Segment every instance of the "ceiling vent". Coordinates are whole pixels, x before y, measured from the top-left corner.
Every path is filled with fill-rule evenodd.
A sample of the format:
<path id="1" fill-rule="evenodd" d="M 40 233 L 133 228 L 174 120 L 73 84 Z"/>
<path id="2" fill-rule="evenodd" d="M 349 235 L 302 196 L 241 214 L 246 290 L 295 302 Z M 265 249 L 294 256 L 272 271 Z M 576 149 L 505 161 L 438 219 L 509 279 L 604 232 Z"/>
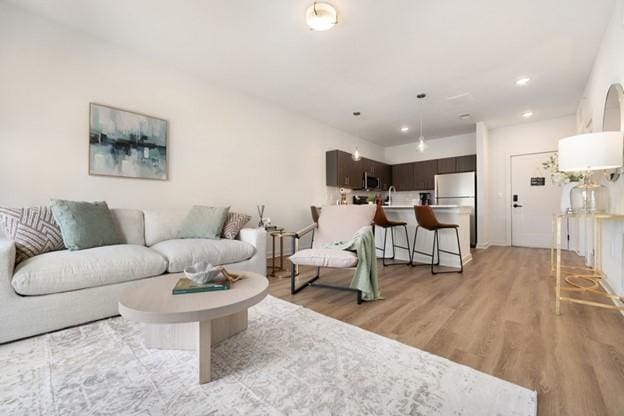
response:
<path id="1" fill-rule="evenodd" d="M 463 113 L 458 115 L 459 119 L 464 120 L 468 120 L 472 117 L 470 113 Z"/>

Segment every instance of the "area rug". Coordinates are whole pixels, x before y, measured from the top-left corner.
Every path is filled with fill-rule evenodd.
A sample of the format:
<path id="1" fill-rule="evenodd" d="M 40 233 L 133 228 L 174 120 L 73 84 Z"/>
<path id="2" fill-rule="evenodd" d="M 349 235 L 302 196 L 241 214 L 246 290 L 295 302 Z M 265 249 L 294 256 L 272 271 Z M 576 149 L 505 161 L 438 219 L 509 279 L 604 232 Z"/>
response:
<path id="1" fill-rule="evenodd" d="M 197 385 L 196 355 L 193 351 L 149 350 L 142 345 L 141 325 L 118 317 L 0 346 L 0 414 L 5 415 L 262 415 L 407 415 L 532 416 L 536 414 L 537 397 L 535 392 L 420 350 L 327 317 L 302 307 L 269 296 L 250 311 L 249 329 L 213 347 L 212 364 L 213 383 Z"/>

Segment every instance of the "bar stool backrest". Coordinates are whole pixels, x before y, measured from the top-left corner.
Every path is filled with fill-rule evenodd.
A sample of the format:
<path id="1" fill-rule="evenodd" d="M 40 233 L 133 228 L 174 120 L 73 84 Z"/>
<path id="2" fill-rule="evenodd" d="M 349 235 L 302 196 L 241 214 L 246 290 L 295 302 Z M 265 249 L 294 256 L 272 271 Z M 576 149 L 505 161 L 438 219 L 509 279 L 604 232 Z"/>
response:
<path id="1" fill-rule="evenodd" d="M 428 230 L 434 230 L 440 228 L 439 223 L 432 208 L 426 204 L 421 206 L 414 206 L 414 209 L 418 225 Z"/>
<path id="2" fill-rule="evenodd" d="M 377 205 L 377 206 L 374 218 L 374 223 L 376 226 L 385 227 L 390 226 L 391 222 L 388 219 L 385 213 L 385 211 L 381 205 Z"/>

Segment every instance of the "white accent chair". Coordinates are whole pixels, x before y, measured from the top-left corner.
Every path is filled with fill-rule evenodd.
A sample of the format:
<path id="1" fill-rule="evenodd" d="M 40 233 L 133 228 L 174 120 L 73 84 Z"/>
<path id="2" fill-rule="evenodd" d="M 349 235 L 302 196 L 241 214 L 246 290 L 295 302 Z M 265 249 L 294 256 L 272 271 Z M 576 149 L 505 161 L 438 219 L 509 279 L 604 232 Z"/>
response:
<path id="1" fill-rule="evenodd" d="M 333 205 L 323 207 L 318 218 L 318 222 L 312 224 L 295 233 L 293 240 L 293 255 L 289 258 L 292 264 L 291 273 L 291 293 L 295 294 L 307 287 L 311 286 L 329 288 L 356 292 L 358 304 L 362 303 L 362 294 L 360 290 L 344 286 L 340 286 L 318 283 L 321 268 L 356 268 L 358 261 L 357 255 L 353 252 L 330 248 L 323 248 L 326 244 L 341 241 L 348 241 L 363 227 L 372 226 L 377 205 Z M 316 267 L 316 275 L 301 285 L 297 285 L 298 266 L 311 266 Z M 300 239 L 312 231 L 313 235 L 312 247 L 308 249 L 298 250 Z"/>

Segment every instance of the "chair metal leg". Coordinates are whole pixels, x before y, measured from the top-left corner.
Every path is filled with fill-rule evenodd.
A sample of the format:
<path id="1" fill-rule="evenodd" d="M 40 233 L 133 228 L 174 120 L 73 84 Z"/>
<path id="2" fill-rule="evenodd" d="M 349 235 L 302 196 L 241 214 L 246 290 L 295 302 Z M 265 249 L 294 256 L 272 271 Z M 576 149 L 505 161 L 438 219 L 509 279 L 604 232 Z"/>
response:
<path id="1" fill-rule="evenodd" d="M 439 238 L 436 238 L 437 242 L 438 264 L 439 266 L 439 260 L 440 252 L 446 253 L 451 255 L 458 256 L 460 264 L 459 270 L 455 270 L 439 271 L 435 272 L 432 267 L 432 274 L 451 273 L 463 273 L 463 259 L 461 251 L 460 241 L 459 240 L 458 229 L 454 228 L 456 234 L 456 238 L 458 250 L 458 252 L 453 252 L 441 249 L 440 250 L 439 243 Z"/>
<path id="2" fill-rule="evenodd" d="M 437 237 L 438 235 L 438 230 L 435 230 L 434 233 L 432 250 L 431 259 L 431 273 L 435 275 L 436 274 L 437 274 L 434 270 L 435 253 Z M 438 244 L 438 264 L 439 262 L 439 242 Z"/>
<path id="3" fill-rule="evenodd" d="M 408 251 L 409 263 L 407 263 L 407 265 L 411 265 L 412 263 L 412 259 L 413 253 L 410 248 L 409 236 L 408 233 L 407 227 L 405 224 L 404 227 L 407 246 Z"/>

